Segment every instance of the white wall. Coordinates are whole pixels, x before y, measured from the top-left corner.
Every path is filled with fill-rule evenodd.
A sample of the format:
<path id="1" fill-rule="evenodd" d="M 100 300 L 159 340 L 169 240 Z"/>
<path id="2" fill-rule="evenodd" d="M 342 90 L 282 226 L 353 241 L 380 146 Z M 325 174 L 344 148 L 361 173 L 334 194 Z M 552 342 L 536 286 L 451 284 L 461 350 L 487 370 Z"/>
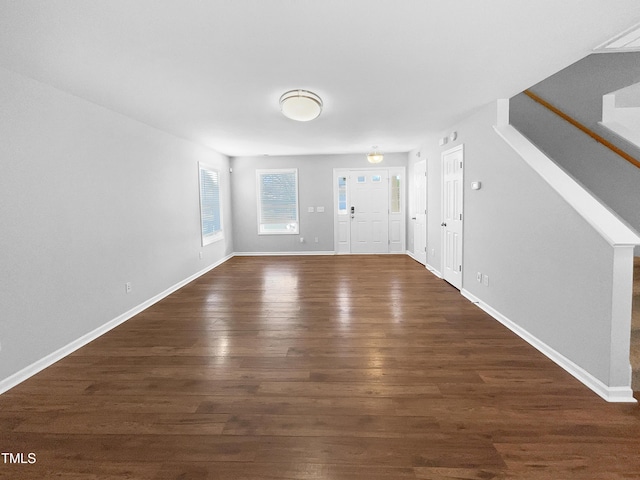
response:
<path id="1" fill-rule="evenodd" d="M 441 152 L 461 143 L 465 145 L 464 219 L 464 264 L 463 289 L 572 362 L 606 385 L 610 379 L 613 266 L 613 248 L 495 133 L 496 107 L 492 103 L 448 130 L 427 138 L 421 150 L 421 157 L 428 160 L 428 250 L 435 249 L 436 257 L 428 257 L 429 264 L 440 268 L 440 158 Z M 438 139 L 454 130 L 458 132 L 458 140 L 443 147 L 438 147 Z M 477 271 L 490 276 L 489 287 L 476 282 Z M 481 191 L 470 190 L 470 181 L 482 181 Z"/>
<path id="2" fill-rule="evenodd" d="M 640 52 L 617 52 L 619 53 L 592 54 L 578 61 L 535 85 L 529 88 L 534 92 L 592 130 L 603 136 L 636 157 L 640 156 L 640 148 L 628 143 L 613 135 L 605 128 L 598 124 L 602 119 L 602 96 L 640 81 Z"/>
<path id="3" fill-rule="evenodd" d="M 275 157 L 235 157 L 231 159 L 233 171 L 231 178 L 232 186 L 233 217 L 235 250 L 240 253 L 271 252 L 334 252 L 333 168 L 368 168 L 373 166 L 367 162 L 365 154 L 345 154 L 340 155 L 287 156 Z M 277 169 L 279 168 L 298 168 L 300 227 L 300 235 L 257 235 L 256 169 Z M 407 165 L 407 153 L 385 153 L 383 162 L 379 164 L 380 168 Z M 325 206 L 325 213 L 308 213 L 307 208 L 313 206 Z M 304 242 L 300 244 L 299 237 L 304 237 Z M 316 244 L 315 237 L 319 240 Z"/>
<path id="4" fill-rule="evenodd" d="M 0 266 L 0 382 L 200 271 L 218 262 L 233 251 L 228 162 L 225 156 L 167 134 L 35 81 L 0 69 Z M 225 200 L 224 217 L 225 241 L 201 248 L 198 194 L 198 160 L 221 168 Z M 132 282 L 133 292 L 125 294 L 125 282 Z"/>

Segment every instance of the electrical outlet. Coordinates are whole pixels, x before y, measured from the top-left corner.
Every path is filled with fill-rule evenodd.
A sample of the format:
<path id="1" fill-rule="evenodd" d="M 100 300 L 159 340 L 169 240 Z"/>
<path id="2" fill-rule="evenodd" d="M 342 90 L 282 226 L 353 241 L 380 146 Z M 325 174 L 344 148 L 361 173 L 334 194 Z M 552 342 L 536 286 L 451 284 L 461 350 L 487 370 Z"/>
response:
<path id="1" fill-rule="evenodd" d="M 131 282 L 126 282 L 125 285 L 125 291 L 128 295 L 129 292 L 130 294 L 132 290 L 132 286 Z"/>
<path id="2" fill-rule="evenodd" d="M 319 238 L 317 237 L 315 237 L 315 243 L 318 243 L 319 242 Z"/>
<path id="3" fill-rule="evenodd" d="M 482 273 L 481 272 L 477 272 L 476 278 L 477 280 L 477 282 L 482 283 L 483 279 Z"/>
<path id="4" fill-rule="evenodd" d="M 203 253 L 201 250 L 199 253 L 199 259 L 203 259 Z"/>
<path id="5" fill-rule="evenodd" d="M 299 237 L 299 241 L 300 243 L 304 243 L 304 237 Z"/>
<path id="6" fill-rule="evenodd" d="M 489 276 L 485 274 L 483 277 L 483 284 L 488 287 L 489 285 Z"/>

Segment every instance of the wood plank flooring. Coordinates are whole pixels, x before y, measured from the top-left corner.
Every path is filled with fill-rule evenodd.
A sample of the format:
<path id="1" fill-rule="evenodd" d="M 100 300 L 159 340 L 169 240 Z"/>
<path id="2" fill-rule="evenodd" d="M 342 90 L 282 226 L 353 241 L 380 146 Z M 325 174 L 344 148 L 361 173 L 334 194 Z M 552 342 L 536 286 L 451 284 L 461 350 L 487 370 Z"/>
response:
<path id="1" fill-rule="evenodd" d="M 406 256 L 331 256 L 323 257 L 236 257 L 70 356 L 0 396 L 1 452 L 36 453 L 36 464 L 0 464 L 0 478 L 15 479 L 257 480 L 554 479 L 640 479 L 640 409 L 635 405 L 608 404 L 418 264 Z"/>

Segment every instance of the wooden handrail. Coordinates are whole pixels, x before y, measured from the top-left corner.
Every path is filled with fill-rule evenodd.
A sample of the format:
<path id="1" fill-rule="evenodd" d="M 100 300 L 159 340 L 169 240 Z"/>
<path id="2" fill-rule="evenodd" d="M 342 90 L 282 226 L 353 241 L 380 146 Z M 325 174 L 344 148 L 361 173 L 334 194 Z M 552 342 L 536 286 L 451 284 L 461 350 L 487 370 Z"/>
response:
<path id="1" fill-rule="evenodd" d="M 640 162 L 632 156 L 619 148 L 587 127 L 571 117 L 556 107 L 546 101 L 529 90 L 525 90 L 523 93 L 538 103 L 545 107 L 589 136 L 596 141 L 637 167 L 640 168 Z"/>

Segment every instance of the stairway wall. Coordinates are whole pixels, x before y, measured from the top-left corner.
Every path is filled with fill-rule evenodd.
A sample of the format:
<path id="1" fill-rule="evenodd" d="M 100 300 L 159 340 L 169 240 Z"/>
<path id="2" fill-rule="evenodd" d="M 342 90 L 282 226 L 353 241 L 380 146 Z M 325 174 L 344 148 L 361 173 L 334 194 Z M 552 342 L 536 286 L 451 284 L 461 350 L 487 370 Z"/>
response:
<path id="1" fill-rule="evenodd" d="M 635 230 L 640 232 L 640 170 L 532 100 L 522 93 L 511 99 L 509 122 L 597 197 Z M 613 54 L 594 54 L 574 64 L 531 88 L 535 93 L 635 157 L 640 159 L 640 149 L 621 139 L 598 124 L 602 117 L 602 95 L 640 81 L 640 53 L 617 53 Z M 636 248 L 635 254 L 640 256 L 640 248 Z"/>
<path id="2" fill-rule="evenodd" d="M 629 52 L 627 53 L 603 53 L 590 55 L 564 69 L 530 88 L 535 93 L 562 110 L 578 121 L 635 157 L 640 159 L 640 148 L 633 144 L 621 139 L 599 124 L 602 119 L 602 96 L 625 87 L 640 82 L 640 52 Z"/>

